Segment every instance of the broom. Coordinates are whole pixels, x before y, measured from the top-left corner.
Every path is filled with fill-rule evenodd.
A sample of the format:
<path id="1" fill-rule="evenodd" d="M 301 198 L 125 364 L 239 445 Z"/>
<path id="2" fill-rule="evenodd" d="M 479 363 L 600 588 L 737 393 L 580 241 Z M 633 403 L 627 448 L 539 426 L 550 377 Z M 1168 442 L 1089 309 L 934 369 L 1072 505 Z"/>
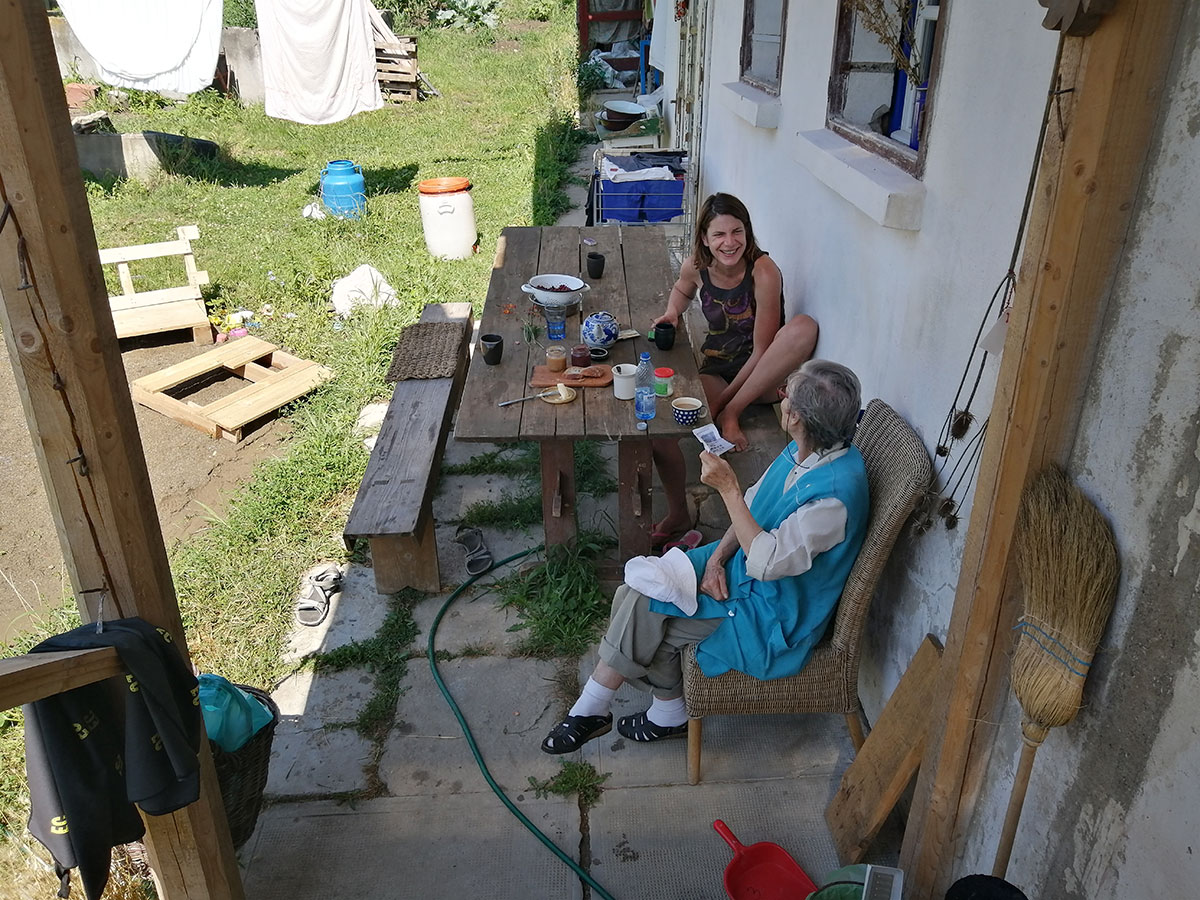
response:
<path id="1" fill-rule="evenodd" d="M 1022 749 L 993 870 L 995 877 L 1005 877 L 1035 755 L 1051 728 L 1069 723 L 1080 709 L 1084 682 L 1096 647 L 1104 631 L 1114 603 L 1120 567 L 1112 531 L 1104 517 L 1057 465 L 1052 464 L 1028 486 L 1022 498 L 1015 539 L 1017 569 L 1024 589 L 1024 611 L 1014 630 L 1019 632 L 1010 677 L 1022 710 Z"/>

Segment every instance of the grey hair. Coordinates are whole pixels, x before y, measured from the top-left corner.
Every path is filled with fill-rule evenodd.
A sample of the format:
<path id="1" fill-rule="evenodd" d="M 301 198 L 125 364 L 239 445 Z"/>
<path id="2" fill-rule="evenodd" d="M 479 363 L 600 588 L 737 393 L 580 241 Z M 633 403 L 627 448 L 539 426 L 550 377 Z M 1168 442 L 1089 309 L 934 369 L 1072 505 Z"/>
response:
<path id="1" fill-rule="evenodd" d="M 830 450 L 842 443 L 848 444 L 854 436 L 861 404 L 861 387 L 858 377 L 846 366 L 828 360 L 811 359 L 788 378 L 786 389 L 790 412 L 799 418 L 813 450 L 821 452 Z"/>

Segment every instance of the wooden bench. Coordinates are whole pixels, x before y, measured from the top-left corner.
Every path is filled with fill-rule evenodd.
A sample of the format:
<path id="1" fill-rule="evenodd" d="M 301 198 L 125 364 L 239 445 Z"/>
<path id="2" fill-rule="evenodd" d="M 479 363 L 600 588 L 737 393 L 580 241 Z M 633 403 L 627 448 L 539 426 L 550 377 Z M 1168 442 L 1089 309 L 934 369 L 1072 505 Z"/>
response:
<path id="1" fill-rule="evenodd" d="M 463 327 L 454 377 L 398 381 L 344 531 L 347 548 L 358 538 L 367 539 L 378 593 L 391 594 L 409 586 L 436 593 L 441 587 L 435 531 L 431 507 L 442 455 L 465 374 L 471 329 L 472 312 L 470 303 L 427 304 L 419 321 L 423 322 L 453 322 Z"/>
<path id="2" fill-rule="evenodd" d="M 116 265 L 123 294 L 109 297 L 118 338 L 185 329 L 191 329 L 196 343 L 212 343 L 214 339 L 200 287 L 209 283 L 208 273 L 197 268 L 190 241 L 199 239 L 199 230 L 195 224 L 176 228 L 178 240 L 99 250 L 101 265 Z M 130 261 L 181 256 L 187 283 L 181 286 L 145 291 L 136 291 L 129 265 Z"/>

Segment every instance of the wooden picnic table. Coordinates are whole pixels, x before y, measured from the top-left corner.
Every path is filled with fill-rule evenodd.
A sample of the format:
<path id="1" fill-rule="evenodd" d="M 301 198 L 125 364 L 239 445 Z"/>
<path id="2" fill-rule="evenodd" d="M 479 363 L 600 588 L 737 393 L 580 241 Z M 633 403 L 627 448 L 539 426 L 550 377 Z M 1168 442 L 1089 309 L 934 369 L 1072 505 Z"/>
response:
<path id="1" fill-rule="evenodd" d="M 660 351 L 644 336 L 652 320 L 663 312 L 674 278 L 662 226 L 507 227 L 499 240 L 490 285 L 480 321 L 480 333 L 498 333 L 505 339 L 501 364 L 487 367 L 480 352 L 472 355 L 454 432 L 457 440 L 497 442 L 536 441 L 540 443 L 545 537 L 547 545 L 569 542 L 577 534 L 574 442 L 582 440 L 618 441 L 618 537 L 621 560 L 650 552 L 651 524 L 652 438 L 691 436 L 691 428 L 675 423 L 669 399 L 658 398 L 656 416 L 644 431 L 637 428 L 633 401 L 616 400 L 611 386 L 578 389 L 577 399 L 557 406 L 536 399 L 502 408 L 497 403 L 534 392 L 528 385 L 534 366 L 545 364 L 545 323 L 540 310 L 520 288 L 534 274 L 575 274 L 591 284 L 577 313 L 568 318 L 566 347 L 578 343 L 583 318 L 603 309 L 613 314 L 623 328 L 637 328 L 642 335 L 615 343 L 605 364 L 636 363 L 641 351 L 649 350 L 654 365 L 675 369 L 674 396 L 704 397 L 693 352 L 682 326 L 671 351 Z M 607 256 L 602 278 L 590 280 L 585 273 L 586 253 L 596 251 Z M 526 343 L 521 326 L 529 319 L 541 326 L 540 343 Z"/>

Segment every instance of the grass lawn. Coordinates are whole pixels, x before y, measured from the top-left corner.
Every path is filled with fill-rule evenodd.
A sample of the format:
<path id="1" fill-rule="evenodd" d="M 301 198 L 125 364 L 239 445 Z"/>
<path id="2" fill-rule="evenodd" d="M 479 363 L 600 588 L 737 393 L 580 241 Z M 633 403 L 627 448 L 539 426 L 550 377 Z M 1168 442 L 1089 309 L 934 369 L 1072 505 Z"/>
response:
<path id="1" fill-rule="evenodd" d="M 183 155 L 151 183 L 88 179 L 86 187 L 100 247 L 173 239 L 175 226 L 196 223 L 201 231 L 195 252 L 213 281 L 205 290 L 212 313 L 275 307 L 260 336 L 333 368 L 338 377 L 291 410 L 293 431 L 285 457 L 263 464 L 211 528 L 171 549 L 171 561 L 189 642 L 199 667 L 248 684 L 272 686 L 286 673 L 279 657 L 290 623 L 297 574 L 317 559 L 344 556 L 340 532 L 368 458 L 351 429 L 363 404 L 388 396 L 384 378 L 398 331 L 417 318 L 424 303 L 468 300 L 482 307 L 499 230 L 508 225 L 549 224 L 565 209 L 559 188 L 581 144 L 572 127 L 576 98 L 573 18 L 557 3 L 548 22 L 511 21 L 483 31 L 434 30 L 419 33 L 419 63 L 442 97 L 389 107 L 329 126 L 306 126 L 266 118 L 261 107 L 243 108 L 214 94 L 200 94 L 183 104 L 162 105 L 139 96 L 130 110 L 112 116 L 119 131 L 150 129 L 215 140 L 223 152 L 219 161 Z M 433 260 L 425 249 L 415 184 L 440 175 L 469 177 L 482 246 L 471 260 L 447 262 Z M 316 196 L 320 172 L 326 161 L 350 158 L 365 170 L 369 214 L 359 221 L 305 220 L 299 211 Z M 400 307 L 358 312 L 338 328 L 328 310 L 329 282 L 366 261 L 381 271 L 402 298 Z M 23 838 L 26 803 L 19 709 L 0 717 L 0 835 Z M 47 634 L 69 626 L 69 612 L 43 624 Z"/>

